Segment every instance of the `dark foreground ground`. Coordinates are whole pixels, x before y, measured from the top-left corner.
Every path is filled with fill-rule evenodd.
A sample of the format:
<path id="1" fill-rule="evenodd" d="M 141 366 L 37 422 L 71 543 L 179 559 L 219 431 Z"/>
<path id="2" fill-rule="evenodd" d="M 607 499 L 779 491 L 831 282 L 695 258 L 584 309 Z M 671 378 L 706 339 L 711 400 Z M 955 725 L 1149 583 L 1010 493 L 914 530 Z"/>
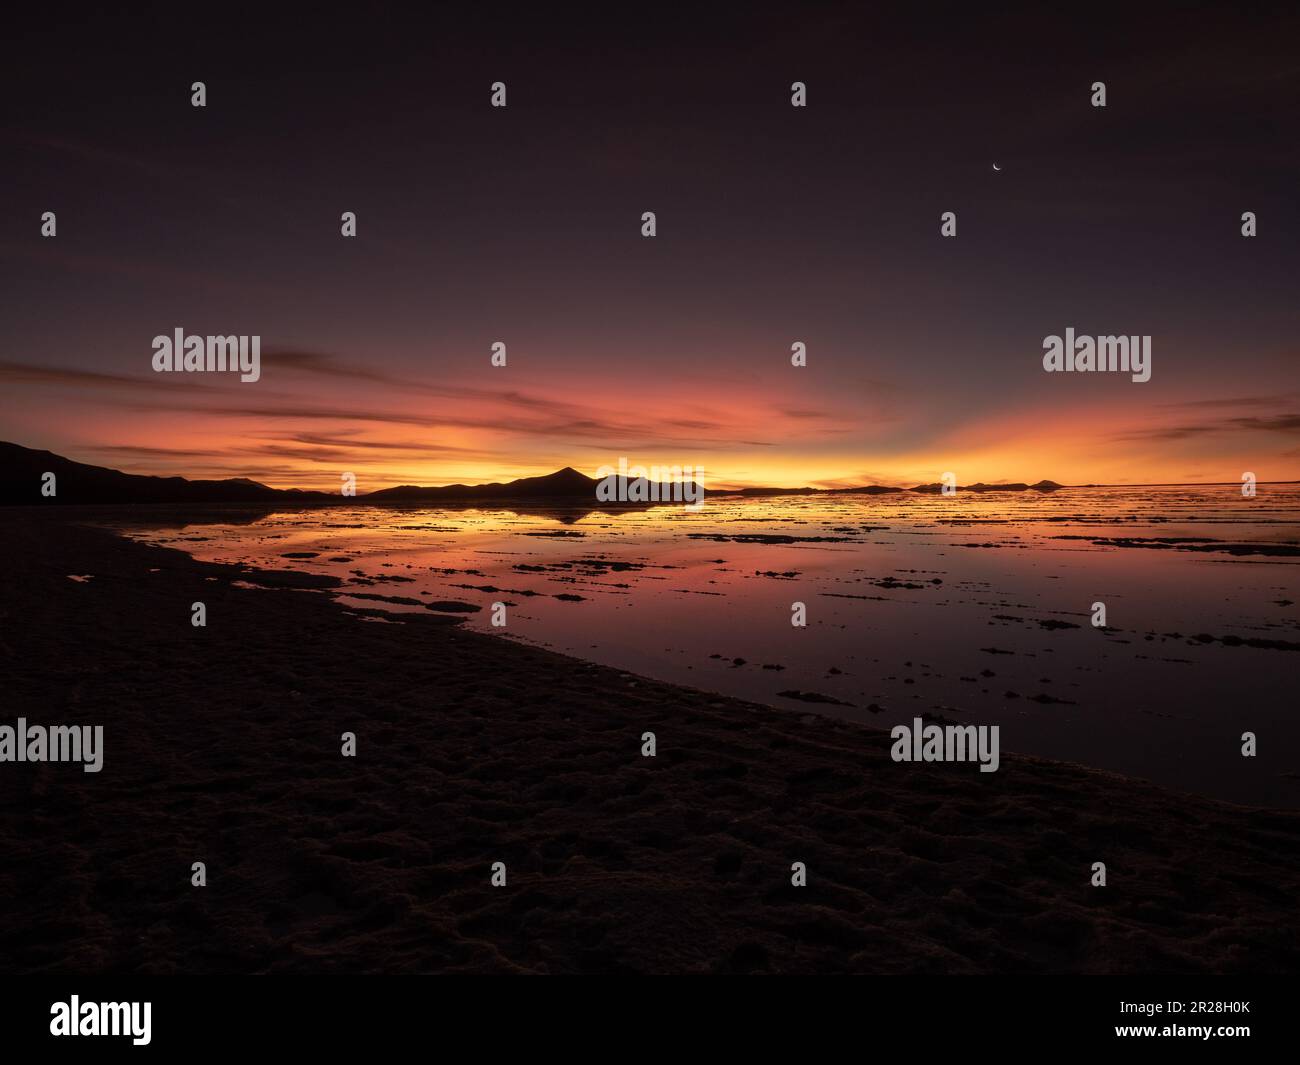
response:
<path id="1" fill-rule="evenodd" d="M 250 574 L 30 512 L 0 513 L 0 547 L 9 569 L 0 593 L 0 724 L 103 724 L 106 755 L 99 775 L 72 765 L 0 764 L 0 972 L 1272 972 L 1300 970 L 1294 903 L 1300 892 L 1300 813 L 1232 807 L 1071 765 L 1003 754 L 1000 772 L 890 762 L 887 733 L 676 688 L 469 632 L 433 615 L 389 625 L 362 620 L 315 591 L 234 587 Z M 340 757 L 342 732 L 358 734 L 358 758 Z M 1109 886 L 1090 887 L 1092 862 L 1107 863 Z M 191 602 L 207 603 L 207 628 L 190 626 Z M 190 886 L 192 862 L 207 863 L 208 887 Z M 793 861 L 807 863 L 808 887 L 790 886 Z M 643 732 L 657 733 L 658 757 L 640 756 Z M 508 886 L 490 886 L 490 865 L 506 862 Z"/>

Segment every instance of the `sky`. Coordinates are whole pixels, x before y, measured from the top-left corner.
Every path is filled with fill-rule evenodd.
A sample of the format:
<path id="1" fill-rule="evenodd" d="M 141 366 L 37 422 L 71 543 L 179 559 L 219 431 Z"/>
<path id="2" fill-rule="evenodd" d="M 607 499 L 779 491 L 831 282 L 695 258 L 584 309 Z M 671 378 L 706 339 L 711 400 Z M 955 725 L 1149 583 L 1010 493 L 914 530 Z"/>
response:
<path id="1" fill-rule="evenodd" d="M 843 4 L 723 6 L 566 8 L 515 16 L 508 6 L 430 5 L 418 14 L 140 10 L 127 16 L 13 16 L 0 119 L 0 438 L 135 473 L 249 477 L 276 486 L 334 490 L 352 472 L 360 492 L 397 484 L 475 482 L 629 462 L 702 469 L 708 487 L 885 484 L 1054 480 L 1063 483 L 1223 482 L 1300 479 L 1300 14 L 1252 15 L 1184 3 L 1177 17 L 986 13 L 945 18 Z M 152 371 L 153 337 L 174 332 L 261 336 L 261 380 Z M 1150 335 L 1152 376 L 1043 372 L 1043 338 L 1069 329 L 1081 335 Z M 341 212 L 356 212 L 357 237 L 340 235 Z M 792 82 L 807 84 L 807 107 L 791 107 Z M 207 107 L 191 107 L 192 82 L 206 83 Z M 1256 213 L 1258 236 L 1241 236 L 1242 212 Z M 56 212 L 57 236 L 41 236 L 42 212 Z M 957 236 L 939 235 L 943 212 L 956 213 Z M 507 107 L 489 105 L 495 81 L 506 83 Z M 1093 82 L 1106 83 L 1107 106 L 1091 106 Z M 806 344 L 807 366 L 791 366 L 792 343 Z M 496 341 L 507 345 L 507 366 L 490 365 Z M 644 211 L 656 213 L 656 236 L 641 235 Z"/>

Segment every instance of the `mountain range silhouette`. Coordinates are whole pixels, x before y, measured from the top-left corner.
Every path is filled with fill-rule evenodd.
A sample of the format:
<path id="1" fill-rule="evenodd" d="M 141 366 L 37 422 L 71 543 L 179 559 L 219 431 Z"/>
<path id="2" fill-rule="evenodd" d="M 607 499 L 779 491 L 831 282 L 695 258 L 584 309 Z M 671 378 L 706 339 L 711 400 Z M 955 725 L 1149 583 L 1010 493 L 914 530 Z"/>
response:
<path id="1" fill-rule="evenodd" d="M 104 467 L 81 463 L 47 451 L 27 448 L 11 442 L 0 442 L 0 505 L 104 505 L 154 503 L 289 503 L 293 504 L 368 503 L 449 502 L 487 500 L 551 500 L 595 502 L 599 480 L 568 466 L 546 475 L 485 484 L 432 486 L 401 485 L 350 497 L 312 490 L 277 489 L 246 478 L 210 480 L 130 474 Z M 750 488 L 732 491 L 708 490 L 707 495 L 753 497 L 810 494 L 883 494 L 907 491 L 938 494 L 942 486 L 931 483 L 910 489 L 871 485 L 854 488 Z M 966 491 L 1051 491 L 1064 487 L 1050 480 L 1033 484 L 976 484 L 959 489 Z M 48 473 L 55 475 L 53 496 L 42 494 Z M 610 506 L 627 507 L 626 502 Z"/>

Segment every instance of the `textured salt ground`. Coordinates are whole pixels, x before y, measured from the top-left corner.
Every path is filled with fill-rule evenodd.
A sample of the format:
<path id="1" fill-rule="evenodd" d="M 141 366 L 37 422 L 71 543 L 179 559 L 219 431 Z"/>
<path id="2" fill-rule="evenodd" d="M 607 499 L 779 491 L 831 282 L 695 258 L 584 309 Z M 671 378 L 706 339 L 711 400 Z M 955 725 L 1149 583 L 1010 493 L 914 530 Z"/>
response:
<path id="1" fill-rule="evenodd" d="M 368 625 L 320 592 L 247 587 L 248 573 L 37 515 L 0 515 L 0 540 L 11 568 L 0 603 L 0 659 L 6 680 L 0 722 L 104 724 L 106 769 L 96 776 L 69 765 L 0 764 L 0 972 L 224 972 L 461 971 L 484 972 L 1295 972 L 1300 963 L 1293 904 L 1300 886 L 1300 813 L 1233 807 L 1070 765 L 1005 755 L 999 773 L 979 775 L 972 766 L 895 765 L 885 732 L 701 694 L 462 630 L 453 618 L 417 614 Z M 1089 887 L 1090 863 L 1107 862 L 1110 887 Z M 358 733 L 359 758 L 339 756 L 341 732 Z M 789 886 L 791 861 L 808 863 L 809 887 Z M 509 887 L 489 887 L 489 865 L 508 864 Z M 207 862 L 209 887 L 190 887 L 190 864 Z M 658 733 L 658 758 L 639 756 L 644 730 Z M 207 603 L 207 629 L 190 627 L 190 603 Z"/>

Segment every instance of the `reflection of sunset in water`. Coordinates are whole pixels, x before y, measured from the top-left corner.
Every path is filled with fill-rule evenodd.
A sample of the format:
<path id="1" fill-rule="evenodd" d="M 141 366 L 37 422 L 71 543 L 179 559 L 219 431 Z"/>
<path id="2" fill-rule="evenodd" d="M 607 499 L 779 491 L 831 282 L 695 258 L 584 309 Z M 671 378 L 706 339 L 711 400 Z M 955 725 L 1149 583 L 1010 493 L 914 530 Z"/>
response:
<path id="1" fill-rule="evenodd" d="M 133 534 L 188 550 L 199 558 L 332 574 L 346 582 L 339 598 L 366 619 L 465 603 L 478 611 L 454 613 L 473 627 L 693 687 L 890 726 L 924 714 L 942 720 L 1003 725 L 1003 748 L 1092 764 L 1230 798 L 1286 804 L 1300 803 L 1295 764 L 1269 763 L 1264 753 L 1298 732 L 1287 710 L 1300 640 L 1295 600 L 1300 599 L 1300 487 L 1265 485 L 1255 499 L 1243 499 L 1238 488 L 1073 489 L 1054 493 L 786 497 L 764 500 L 711 499 L 699 512 L 670 506 L 622 513 L 348 506 L 275 512 L 248 524 L 218 523 Z M 1247 728 L 1269 737 L 1254 772 L 1223 768 L 1222 748 Z M 508 626 L 493 630 L 490 606 L 506 603 Z M 1108 630 L 1089 623 L 1094 602 L 1106 604 Z M 806 604 L 807 628 L 790 625 L 795 602 Z"/>

